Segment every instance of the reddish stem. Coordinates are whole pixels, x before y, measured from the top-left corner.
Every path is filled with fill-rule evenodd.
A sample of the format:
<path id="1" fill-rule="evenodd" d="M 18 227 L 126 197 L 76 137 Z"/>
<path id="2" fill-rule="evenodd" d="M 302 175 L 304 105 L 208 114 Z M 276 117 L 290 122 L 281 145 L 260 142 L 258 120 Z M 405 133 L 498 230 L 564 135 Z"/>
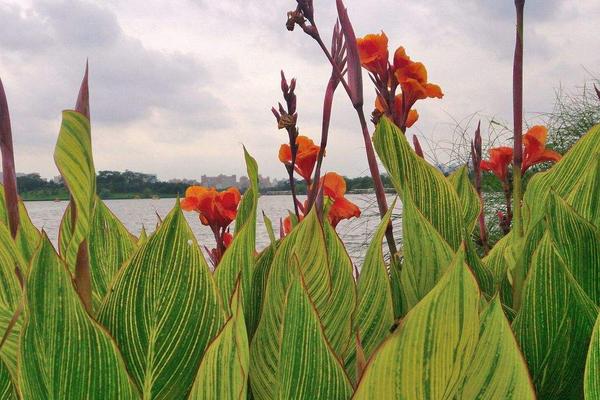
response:
<path id="1" fill-rule="evenodd" d="M 14 154 L 10 118 L 7 100 L 1 79 L 0 80 L 0 149 L 2 157 L 2 164 L 4 191 L 5 200 L 7 209 L 10 229 L 12 237 L 15 238 L 18 230 L 19 222 L 18 197 Z"/>

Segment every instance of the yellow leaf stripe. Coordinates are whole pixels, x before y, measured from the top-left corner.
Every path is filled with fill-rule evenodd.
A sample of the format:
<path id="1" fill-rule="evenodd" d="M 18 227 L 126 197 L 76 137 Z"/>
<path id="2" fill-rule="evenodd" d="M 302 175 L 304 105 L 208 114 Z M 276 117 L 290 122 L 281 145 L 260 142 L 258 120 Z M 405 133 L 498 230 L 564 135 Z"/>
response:
<path id="1" fill-rule="evenodd" d="M 397 331 L 385 340 L 369 361 L 355 392 L 354 399 L 452 399 L 458 390 L 467 371 L 477 343 L 479 331 L 479 319 L 478 310 L 480 299 L 476 281 L 464 263 L 464 250 L 459 250 L 442 278 L 432 291 L 406 315 Z"/>
<path id="2" fill-rule="evenodd" d="M 20 342 L 19 365 L 19 382 L 23 399 L 127 399 L 136 397 L 134 388 L 127 374 L 124 363 L 115 344 L 103 328 L 96 323 L 86 312 L 74 288 L 65 265 L 54 250 L 45 234 L 41 244 L 33 258 L 29 277 L 27 283 L 25 317 Z"/>
<path id="3" fill-rule="evenodd" d="M 481 210 L 481 204 L 476 191 L 469 179 L 467 166 L 463 165 L 448 176 L 448 178 L 458 195 L 462 209 L 462 213 L 467 231 L 470 234 L 475 227 L 478 216 Z"/>
<path id="4" fill-rule="evenodd" d="M 352 391 L 352 387 L 341 363 L 328 343 L 319 319 L 317 311 L 311 302 L 308 290 L 302 282 L 300 273 L 293 280 L 286 297 L 282 331 L 280 362 L 277 377 L 277 399 L 286 399 L 307 400 L 322 399 L 341 400 L 350 398 Z"/>
<path id="5" fill-rule="evenodd" d="M 583 372 L 586 352 L 594 323 L 598 312 L 596 307 L 573 278 L 550 235 L 547 231 L 535 251 L 524 287 L 524 301 L 513 324 L 513 329 L 527 361 L 539 399 L 569 399 L 582 398 L 583 386 Z"/>
<path id="6" fill-rule="evenodd" d="M 223 313 L 217 289 L 207 265 L 177 202 L 176 206 L 168 215 L 155 233 L 134 254 L 128 262 L 118 273 L 98 314 L 98 318 L 113 336 L 122 352 L 128 369 L 144 398 L 163 399 L 175 399 L 185 397 L 192 385 L 197 367 L 207 346 L 224 322 Z"/>
<path id="7" fill-rule="evenodd" d="M 478 343 L 466 375 L 463 385 L 457 398 L 466 400 L 475 399 L 531 400 L 535 399 L 535 391 L 531 382 L 525 361 L 519 349 L 509 324 L 502 310 L 502 306 L 497 296 L 485 308 L 480 316 L 481 324 Z"/>
<path id="8" fill-rule="evenodd" d="M 90 128 L 90 122 L 84 115 L 74 111 L 66 111 L 62 115 L 63 119 L 55 149 L 54 160 L 70 192 L 76 208 L 76 218 L 75 227 L 66 247 L 63 256 L 69 266 L 74 267 L 80 244 L 86 239 L 90 229 L 92 213 L 96 190 L 95 170 L 93 161 Z"/>
<path id="9" fill-rule="evenodd" d="M 257 163 L 244 148 L 244 152 L 247 166 L 247 171 L 250 183 L 250 187 L 246 190 L 239 206 L 236 220 L 235 233 L 233 241 L 223 256 L 214 273 L 216 283 L 223 299 L 231 298 L 237 280 L 241 272 L 241 286 L 243 309 L 248 317 L 249 313 L 252 277 L 254 266 L 254 260 L 256 232 L 256 217 L 258 197 L 259 196 Z M 228 315 L 231 310 L 227 309 Z"/>
<path id="10" fill-rule="evenodd" d="M 249 349 L 246 328 L 241 300 L 240 285 L 238 281 L 230 303 L 231 315 L 226 322 L 223 328 L 208 347 L 200 364 L 198 372 L 189 397 L 190 400 L 245 400 L 247 396 L 247 391 L 249 360 Z"/>

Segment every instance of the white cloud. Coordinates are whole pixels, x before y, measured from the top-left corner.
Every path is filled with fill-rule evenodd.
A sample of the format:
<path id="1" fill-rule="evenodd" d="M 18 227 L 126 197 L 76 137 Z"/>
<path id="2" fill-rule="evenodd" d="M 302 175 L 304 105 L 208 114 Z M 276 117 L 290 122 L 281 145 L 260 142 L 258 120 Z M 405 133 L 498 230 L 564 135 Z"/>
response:
<path id="1" fill-rule="evenodd" d="M 257 157 L 262 174 L 284 176 L 284 171 L 277 159 L 277 149 L 286 136 L 277 130 L 269 108 L 280 100 L 279 69 L 298 78 L 298 104 L 301 132 L 319 140 L 322 96 L 331 69 L 314 42 L 300 31 L 288 32 L 284 27 L 286 11 L 295 8 L 294 0 L 258 1 L 225 0 L 219 1 L 89 1 L 79 0 L 19 2 L 0 0 L 0 50 L 0 73 L 8 93 L 17 151 L 17 168 L 23 171 L 38 171 L 47 176 L 54 174 L 52 150 L 59 124 L 60 109 L 73 106 L 86 57 L 90 59 L 91 108 L 97 169 L 131 169 L 157 173 L 162 177 L 198 177 L 204 173 L 243 173 L 242 142 Z M 449 140 L 453 122 L 477 111 L 506 120 L 511 118 L 511 81 L 514 28 L 512 3 L 492 0 L 436 0 L 398 3 L 394 0 L 346 1 L 357 35 L 384 30 L 389 36 L 391 50 L 403 44 L 411 56 L 427 65 L 430 80 L 443 86 L 445 99 L 425 101 L 416 105 L 422 117 L 413 131 L 433 139 Z M 600 14 L 600 4 L 592 0 L 572 2 L 528 0 L 526 8 L 525 108 L 530 114 L 551 109 L 555 86 L 574 86 L 589 77 L 583 66 L 597 72 L 600 54 L 589 50 L 597 46 L 600 29 L 593 23 Z M 367 169 L 358 121 L 342 89 L 337 89 L 328 154 L 324 168 L 352 176 L 364 174 Z M 316 14 L 322 35 L 328 39 L 335 16 L 335 2 L 315 2 Z M 372 103 L 373 91 L 364 74 L 366 104 Z"/>

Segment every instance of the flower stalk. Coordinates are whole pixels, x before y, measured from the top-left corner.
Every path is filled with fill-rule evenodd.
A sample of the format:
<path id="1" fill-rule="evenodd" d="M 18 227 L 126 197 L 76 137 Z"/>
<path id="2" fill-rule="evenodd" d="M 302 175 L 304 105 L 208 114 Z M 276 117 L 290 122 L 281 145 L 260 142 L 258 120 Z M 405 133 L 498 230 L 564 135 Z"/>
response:
<path id="1" fill-rule="evenodd" d="M 513 203 L 514 217 L 513 222 L 515 250 L 519 248 L 519 244 L 524 234 L 521 208 L 522 194 L 522 170 L 521 170 L 523 158 L 522 133 L 523 115 L 523 57 L 524 35 L 524 8 L 525 0 L 515 0 L 516 16 L 516 34 L 513 71 L 513 119 L 514 125 L 513 129 L 514 139 L 513 164 Z M 513 293 L 513 309 L 518 310 L 521 304 L 523 287 L 525 276 L 524 268 L 519 259 L 515 257 L 516 260 Z"/>
<path id="2" fill-rule="evenodd" d="M 474 174 L 474 186 L 478 196 L 481 208 L 478 219 L 480 242 L 485 256 L 489 250 L 488 238 L 485 220 L 484 203 L 482 194 L 481 181 L 482 171 L 481 167 L 482 155 L 482 141 L 480 127 L 480 122 L 479 120 L 474 139 L 471 143 L 471 156 Z"/>
<path id="3" fill-rule="evenodd" d="M 2 157 L 2 167 L 4 191 L 5 201 L 7 209 L 9 226 L 12 237 L 15 238 L 17 234 L 19 223 L 18 198 L 16 175 L 10 118 L 7 100 L 1 79 L 0 80 L 0 149 Z"/>

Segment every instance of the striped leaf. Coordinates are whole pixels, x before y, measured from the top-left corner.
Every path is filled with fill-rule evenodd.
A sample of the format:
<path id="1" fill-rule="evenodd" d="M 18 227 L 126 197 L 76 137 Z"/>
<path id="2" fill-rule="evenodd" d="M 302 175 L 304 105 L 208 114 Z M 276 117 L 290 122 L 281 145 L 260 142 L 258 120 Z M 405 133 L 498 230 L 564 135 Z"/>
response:
<path id="1" fill-rule="evenodd" d="M 568 195 L 567 202 L 572 206 L 575 211 L 598 228 L 600 228 L 600 203 L 598 200 L 600 197 L 600 152 L 595 157 L 595 161 L 585 172 L 581 178 L 576 188 Z"/>
<path id="2" fill-rule="evenodd" d="M 600 306 L 600 230 L 578 214 L 562 199 L 554 193 L 550 195 L 549 205 L 547 211 L 547 227 L 558 252 L 573 276 L 591 300 Z"/>
<path id="3" fill-rule="evenodd" d="M 403 199 L 406 195 L 405 191 L 410 188 L 415 205 L 448 244 L 452 250 L 456 251 L 462 241 L 463 231 L 463 212 L 458 195 L 449 180 L 437 169 L 415 154 L 401 130 L 386 117 L 382 117 L 378 124 L 373 139 L 376 150 L 390 177 L 395 188 Z"/>
<path id="4" fill-rule="evenodd" d="M 369 359 L 374 350 L 389 334 L 389 330 L 394 321 L 394 311 L 390 285 L 382 247 L 382 242 L 395 204 L 391 205 L 386 215 L 382 219 L 367 251 L 357 283 L 358 303 L 355 319 L 356 326 L 366 359 Z"/>
<path id="5" fill-rule="evenodd" d="M 585 400 L 600 400 L 600 315 L 596 321 L 591 339 L 591 341 L 587 355 L 587 358 L 584 377 L 584 390 Z"/>
<path id="6" fill-rule="evenodd" d="M 502 310 L 502 306 L 497 296 L 485 308 L 481 315 L 481 324 L 479 334 L 479 340 L 464 381 L 463 385 L 457 398 L 466 400 L 473 399 L 507 399 L 520 400 L 535 399 L 535 392 L 529 376 L 526 363 L 519 349 L 509 324 Z"/>
<path id="7" fill-rule="evenodd" d="M 442 278 L 433 290 L 406 315 L 397 331 L 386 339 L 370 360 L 357 387 L 354 399 L 453 399 L 467 371 L 477 343 L 479 332 L 479 318 L 478 311 L 480 300 L 479 291 L 475 280 L 464 263 L 464 250 L 459 250 Z"/>
<path id="8" fill-rule="evenodd" d="M 535 251 L 525 284 L 523 303 L 513 324 L 513 329 L 527 361 L 539 399 L 568 399 L 582 398 L 585 357 L 594 323 L 598 312 L 596 307 L 577 283 L 567 267 L 549 233 L 546 233 Z"/>
<path id="9" fill-rule="evenodd" d="M 406 190 L 403 199 L 403 241 L 404 262 L 401 274 L 402 291 L 404 299 L 405 312 L 415 306 L 437 283 L 444 273 L 453 257 L 454 253 L 449 245 L 416 206 L 410 190 Z"/>
<path id="10" fill-rule="evenodd" d="M 280 363 L 277 375 L 277 394 L 274 398 L 283 399 L 309 400 L 320 399 L 349 399 L 352 393 L 352 387 L 340 361 L 336 356 L 333 350 L 328 344 L 323 328 L 320 323 L 318 313 L 300 276 L 293 280 L 287 294 L 282 329 Z"/>
<path id="11" fill-rule="evenodd" d="M 330 268 L 328 264 L 324 233 L 314 209 L 280 242 L 270 268 L 263 299 L 263 304 L 261 316 L 258 326 L 251 343 L 250 374 L 253 395 L 257 400 L 266 399 L 272 399 L 276 397 L 277 372 L 280 364 L 280 338 L 285 306 L 285 298 L 287 290 L 293 278 L 294 268 L 297 265 L 304 277 L 306 287 L 315 306 L 321 313 L 327 306 L 331 293 L 332 285 Z"/>
<path id="12" fill-rule="evenodd" d="M 25 274 L 28 270 L 29 266 L 29 262 L 38 244 L 40 237 L 40 233 L 31 221 L 24 204 L 22 200 L 19 200 L 19 206 L 18 204 L 20 222 L 15 240 L 17 247 L 26 263 L 20 266 Z M 0 185 L 0 222 L 7 227 L 9 227 L 7 211 L 5 203 L 4 189 L 1 183 Z"/>
<path id="13" fill-rule="evenodd" d="M 98 399 L 115 398 L 124 399 L 136 397 L 134 388 L 127 374 L 124 363 L 115 344 L 103 328 L 96 323 L 86 312 L 74 288 L 65 265 L 54 250 L 48 238 L 44 235 L 40 247 L 32 260 L 31 269 L 27 283 L 25 316 L 20 343 L 19 385 L 25 399 Z"/>
<path id="14" fill-rule="evenodd" d="M 241 292 L 239 282 L 234 291 L 230 304 L 231 315 L 221 330 L 208 347 L 202 359 L 188 399 L 207 400 L 232 400 L 236 399 L 245 400 L 247 396 L 247 390 L 249 355 L 248 339 L 244 319 L 244 312 L 241 302 Z"/>
<path id="15" fill-rule="evenodd" d="M 481 210 L 481 204 L 478 195 L 469 178 L 467 165 L 463 165 L 448 176 L 448 178 L 458 195 L 467 232 L 471 233 L 473 230 L 476 224 L 478 216 Z"/>
<path id="16" fill-rule="evenodd" d="M 18 400 L 17 390 L 13 382 L 12 377 L 7 367 L 1 359 L 0 362 L 0 399 L 7 400 Z"/>
<path id="17" fill-rule="evenodd" d="M 250 307 L 250 301 L 252 278 L 252 273 L 254 266 L 254 259 L 256 236 L 256 219 L 258 196 L 259 196 L 257 163 L 244 148 L 250 187 L 246 190 L 238 208 L 233 241 L 225 252 L 214 273 L 216 283 L 223 299 L 231 298 L 237 280 L 241 272 L 241 289 L 243 306 L 245 310 Z M 226 310 L 229 315 L 231 310 Z M 246 315 L 250 311 L 245 311 Z"/>
<path id="18" fill-rule="evenodd" d="M 10 310 L 14 311 L 17 307 L 21 299 L 21 288 L 14 267 L 19 266 L 22 270 L 26 263 L 12 238 L 9 230 L 6 225 L 0 223 L 0 305 Z"/>
<path id="19" fill-rule="evenodd" d="M 26 264 L 22 266 L 23 272 L 27 274 L 29 267 L 29 262 L 33 256 L 33 255 L 39 244 L 41 237 L 39 230 L 35 227 L 30 218 L 23 202 L 19 201 L 19 209 L 20 221 L 16 237 L 15 242 L 22 256 L 25 260 Z"/>
<path id="20" fill-rule="evenodd" d="M 123 354 L 127 367 L 144 398 L 163 399 L 182 398 L 187 394 L 194 380 L 195 370 L 207 346 L 224 322 L 223 314 L 217 289 L 207 265 L 177 202 L 176 206 L 165 219 L 159 228 L 134 254 L 130 260 L 118 273 L 98 314 L 98 318 L 114 337 Z"/>
<path id="21" fill-rule="evenodd" d="M 331 291 L 328 301 L 320 310 L 320 315 L 327 339 L 338 356 L 343 359 L 347 356 L 354 341 L 352 333 L 352 319 L 356 309 L 357 295 L 352 262 L 343 243 L 332 226 L 326 219 L 322 226 L 325 236 L 326 253 L 331 277 Z"/>
<path id="22" fill-rule="evenodd" d="M 482 261 L 479 257 L 476 250 L 475 245 L 471 236 L 465 233 L 466 238 L 465 243 L 465 252 L 466 262 L 474 274 L 481 291 L 486 294 L 489 298 L 493 297 L 496 292 L 496 287 L 493 273 Z"/>
<path id="23" fill-rule="evenodd" d="M 593 167 L 598 153 L 600 153 L 600 124 L 592 128 L 583 136 L 576 143 L 564 156 L 560 161 L 547 171 L 534 175 L 528 184 L 527 189 L 524 195 L 524 202 L 529 215 L 528 222 L 529 225 L 535 224 L 539 220 L 543 218 L 545 213 L 546 201 L 551 190 L 555 191 L 557 195 L 564 198 L 572 192 L 586 171 Z"/>
<path id="24" fill-rule="evenodd" d="M 23 318 L 22 312 L 20 316 L 14 323 L 14 325 L 11 330 L 1 348 L 0 355 L 0 359 L 6 366 L 13 377 L 16 377 L 17 371 L 17 362 L 19 341 Z M 2 338 L 6 333 L 15 314 L 15 310 L 11 310 L 2 305 L 0 307 L 0 338 Z"/>
<path id="25" fill-rule="evenodd" d="M 108 208 L 101 199 L 97 197 L 92 217 L 91 226 L 88 241 L 89 257 L 92 283 L 94 308 L 97 311 L 108 291 L 110 283 L 124 262 L 128 260 L 136 247 L 134 242 L 135 238 L 129 233 L 125 227 Z"/>
<path id="26" fill-rule="evenodd" d="M 70 267 L 75 265 L 80 244 L 86 239 L 90 231 L 92 214 L 96 191 L 96 181 L 92 150 L 90 127 L 90 122 L 83 114 L 73 111 L 63 111 L 62 122 L 54 154 L 54 160 L 68 188 L 75 206 L 76 212 L 75 226 L 62 255 Z"/>
<path id="27" fill-rule="evenodd" d="M 261 316 L 263 304 L 263 298 L 266 288 L 267 279 L 269 274 L 274 256 L 275 256 L 276 246 L 272 244 L 263 250 L 258 257 L 253 273 L 251 289 L 251 306 L 249 312 L 249 316 L 247 324 L 249 336 L 252 337 L 256 329 Z"/>

